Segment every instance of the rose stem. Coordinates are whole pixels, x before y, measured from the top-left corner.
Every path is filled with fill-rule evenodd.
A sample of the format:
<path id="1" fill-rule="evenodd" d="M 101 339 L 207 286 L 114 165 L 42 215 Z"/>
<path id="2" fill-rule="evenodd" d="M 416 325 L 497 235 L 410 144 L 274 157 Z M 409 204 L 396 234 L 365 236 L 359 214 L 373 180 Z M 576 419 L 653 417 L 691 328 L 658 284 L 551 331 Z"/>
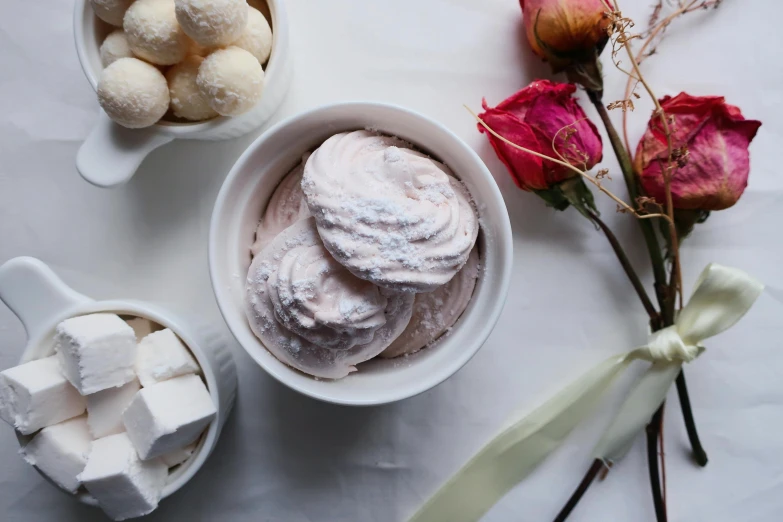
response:
<path id="1" fill-rule="evenodd" d="M 621 168 L 631 200 L 635 202 L 639 195 L 634 172 L 629 153 L 625 147 L 611 120 L 607 110 L 602 101 L 602 92 L 587 90 L 588 97 L 596 109 L 604 125 L 611 144 Z M 660 304 L 665 323 L 671 324 L 667 319 L 673 316 L 673 306 L 669 308 L 669 300 L 673 304 L 676 296 L 669 296 L 669 289 L 666 279 L 666 272 L 660 248 L 651 223 L 645 220 L 639 222 L 651 260 L 657 298 Z M 660 480 L 652 482 L 652 477 L 659 477 L 657 445 L 660 423 L 651 422 L 648 426 L 647 439 L 648 449 L 648 459 L 652 493 L 658 522 L 665 522 L 665 509 L 661 495 Z M 651 323 L 651 327 L 654 332 L 665 325 Z M 667 310 L 672 310 L 672 315 L 667 314 Z M 651 454 L 655 457 L 649 458 Z"/>
<path id="2" fill-rule="evenodd" d="M 694 460 L 702 467 L 706 466 L 708 462 L 708 457 L 701 444 L 697 431 L 692 410 L 684 374 L 681 370 L 676 380 L 676 383 L 679 400 L 685 423 L 687 434 L 692 448 Z"/>
<path id="3" fill-rule="evenodd" d="M 590 209 L 586 208 L 587 215 L 596 225 L 600 227 L 613 249 L 619 261 L 630 281 L 650 318 L 651 322 L 656 322 L 661 319 L 645 290 L 643 285 L 630 262 L 624 250 L 616 237 L 610 228 L 599 217 L 597 213 Z"/>
<path id="4" fill-rule="evenodd" d="M 657 522 L 667 522 L 666 507 L 662 495 L 658 464 L 658 439 L 661 435 L 661 427 L 665 402 L 658 409 L 653 416 L 651 422 L 646 426 L 647 444 L 647 451 L 649 474 L 653 500 Z"/>
<path id="5" fill-rule="evenodd" d="M 591 466 L 583 479 L 566 504 L 558 514 L 554 521 L 555 522 L 564 522 L 578 503 L 598 474 L 604 467 L 604 463 L 600 459 L 596 459 Z"/>

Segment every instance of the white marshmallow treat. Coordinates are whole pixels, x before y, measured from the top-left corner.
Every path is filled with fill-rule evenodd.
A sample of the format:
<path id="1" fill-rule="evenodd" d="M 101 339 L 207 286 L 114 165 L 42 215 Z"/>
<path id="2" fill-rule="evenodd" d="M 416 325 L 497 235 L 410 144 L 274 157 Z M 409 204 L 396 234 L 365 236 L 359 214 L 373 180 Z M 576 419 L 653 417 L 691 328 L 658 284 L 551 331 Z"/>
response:
<path id="1" fill-rule="evenodd" d="M 81 484 L 78 476 L 84 469 L 90 452 L 92 441 L 85 416 L 81 416 L 44 428 L 20 451 L 26 461 L 37 468 L 53 481 L 67 491 L 75 493 Z"/>
<path id="2" fill-rule="evenodd" d="M 130 48 L 135 55 L 151 63 L 162 65 L 173 65 L 184 59 L 191 43 L 177 21 L 174 10 L 174 0 L 136 0 L 128 9 L 124 16 L 123 27 L 126 34 Z"/>
<path id="3" fill-rule="evenodd" d="M 257 59 L 247 51 L 234 46 L 215 51 L 205 58 L 200 67 L 196 81 L 199 89 L 212 108 L 220 114 L 226 116 L 237 116 L 250 110 L 261 98 L 264 82 L 264 71 Z"/>
<path id="4" fill-rule="evenodd" d="M 79 478 L 107 515 L 114 520 L 123 520 L 145 515 L 156 509 L 168 476 L 168 469 L 165 463 L 159 459 L 144 461 L 140 460 L 131 442 L 125 433 L 99 439 L 93 442 L 91 451 L 85 468 Z"/>
<path id="5" fill-rule="evenodd" d="M 178 117 L 194 121 L 199 121 L 208 119 L 218 116 L 217 112 L 211 108 L 206 98 L 200 91 L 196 83 L 199 68 L 204 59 L 200 56 L 191 55 L 169 69 L 165 75 L 169 86 L 171 110 Z"/>
<path id="6" fill-rule="evenodd" d="M 97 313 L 68 319 L 56 325 L 55 348 L 62 372 L 65 376 L 82 395 L 87 395 L 109 388 L 121 386 L 135 378 L 136 339 L 132 328 L 115 314 Z"/>
<path id="7" fill-rule="evenodd" d="M 86 406 L 85 400 L 61 372 L 59 363 L 55 355 L 47 358 L 32 361 L 4 371 L 0 374 L 0 417 L 23 434 L 30 434 L 40 429 L 82 414 Z"/>
<path id="8" fill-rule="evenodd" d="M 255 56 L 262 65 L 268 60 L 271 53 L 273 38 L 272 30 L 267 20 L 259 10 L 249 7 L 247 26 L 242 34 L 232 45 L 246 50 Z"/>
<path id="9" fill-rule="evenodd" d="M 188 349 L 176 335 L 168 328 L 151 334 L 142 339 L 138 346 L 136 362 L 136 372 L 141 383 L 145 387 L 151 386 L 159 382 L 183 375 L 198 373 L 200 369 L 198 364 Z"/>
<path id="10" fill-rule="evenodd" d="M 88 425 L 93 438 L 101 438 L 109 435 L 121 433 L 125 430 L 122 420 L 122 414 L 141 387 L 138 380 L 134 380 L 120 387 L 107 389 L 87 396 Z"/>
<path id="11" fill-rule="evenodd" d="M 158 457 L 184 447 L 195 441 L 215 417 L 216 409 L 207 388 L 197 375 L 184 375 L 144 388 L 137 393 L 133 401 L 123 414 L 123 420 L 128 435 L 140 457 L 145 460 Z"/>
<path id="12" fill-rule="evenodd" d="M 228 45 L 240 37 L 247 23 L 249 8 L 245 0 L 175 0 L 177 20 L 187 35 L 202 46 L 213 47 Z"/>
<path id="13" fill-rule="evenodd" d="M 188 445 L 183 448 L 164 454 L 161 458 L 166 464 L 170 468 L 183 463 L 192 455 L 197 447 L 197 443 L 195 442 Z"/>
<path id="14" fill-rule="evenodd" d="M 99 52 L 102 64 L 104 68 L 120 58 L 132 57 L 133 55 L 131 51 L 124 31 L 118 29 L 109 34 L 104 40 L 100 47 Z"/>
<path id="15" fill-rule="evenodd" d="M 120 58 L 104 69 L 97 88 L 99 104 L 111 119 L 122 126 L 130 128 L 141 128 L 153 125 L 165 114 L 169 106 L 169 92 L 165 77 L 157 68 L 136 58 Z"/>
<path id="16" fill-rule="evenodd" d="M 90 3 L 94 12 L 98 18 L 112 25 L 120 27 L 123 25 L 123 18 L 125 13 L 134 0 L 90 0 Z"/>

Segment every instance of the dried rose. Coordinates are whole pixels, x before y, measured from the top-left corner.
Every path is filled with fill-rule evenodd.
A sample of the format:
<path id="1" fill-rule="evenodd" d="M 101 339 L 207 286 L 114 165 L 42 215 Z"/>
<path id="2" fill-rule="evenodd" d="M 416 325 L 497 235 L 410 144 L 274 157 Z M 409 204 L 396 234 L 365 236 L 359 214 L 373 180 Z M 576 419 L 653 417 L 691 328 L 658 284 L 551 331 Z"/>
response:
<path id="1" fill-rule="evenodd" d="M 704 211 L 721 210 L 733 206 L 741 196 L 747 184 L 749 172 L 749 145 L 761 125 L 760 121 L 744 119 L 739 108 L 725 103 L 723 96 L 692 96 L 685 93 L 673 97 L 667 96 L 659 101 L 668 119 L 675 162 L 671 183 L 674 209 Z M 635 169 L 646 192 L 661 204 L 665 203 L 664 173 L 669 157 L 667 141 L 660 117 L 653 114 L 646 131 L 637 147 L 635 159 Z"/>
<path id="2" fill-rule="evenodd" d="M 608 28 L 611 23 L 608 14 L 611 0 L 520 0 L 523 13 L 523 22 L 527 39 L 533 51 L 550 64 L 554 72 L 567 71 L 571 80 L 583 83 L 585 87 L 600 90 L 600 69 L 597 63 L 597 57 L 608 41 Z"/>
<path id="3" fill-rule="evenodd" d="M 546 80 L 537 80 L 493 108 L 483 101 L 484 111 L 480 117 L 491 129 L 516 144 L 550 157 L 559 158 L 558 153 L 567 162 L 583 170 L 589 170 L 602 159 L 602 140 L 597 130 L 572 95 L 576 91 L 573 84 L 556 83 Z M 516 184 L 524 190 L 535 191 L 550 189 L 559 182 L 578 175 L 571 169 L 515 148 L 487 133 L 488 138 L 498 156 L 508 169 Z M 479 132 L 487 132 L 483 125 L 478 125 Z"/>

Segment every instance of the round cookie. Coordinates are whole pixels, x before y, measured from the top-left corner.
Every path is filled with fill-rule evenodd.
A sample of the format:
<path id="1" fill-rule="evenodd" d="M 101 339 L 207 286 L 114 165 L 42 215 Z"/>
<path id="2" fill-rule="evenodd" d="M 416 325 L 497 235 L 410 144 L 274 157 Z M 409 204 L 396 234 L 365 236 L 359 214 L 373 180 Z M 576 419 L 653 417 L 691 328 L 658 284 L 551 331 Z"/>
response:
<path id="1" fill-rule="evenodd" d="M 154 124 L 165 114 L 169 106 L 169 92 L 165 77 L 157 68 L 136 58 L 120 58 L 104 69 L 98 84 L 97 92 L 99 103 L 112 120 L 125 127 L 138 128 L 146 127 Z"/>
<path id="2" fill-rule="evenodd" d="M 247 25 L 243 33 L 232 45 L 246 50 L 255 56 L 262 65 L 269 59 L 271 53 L 273 38 L 272 30 L 267 20 L 261 12 L 251 7 L 249 9 Z"/>
<path id="3" fill-rule="evenodd" d="M 176 8 L 176 17 L 186 34 L 195 41 L 205 47 L 216 47 L 230 44 L 241 36 L 247 24 L 249 8 L 245 0 L 175 0 Z"/>
<path id="4" fill-rule="evenodd" d="M 201 64 L 196 81 L 200 91 L 212 108 L 220 114 L 226 116 L 237 116 L 250 110 L 261 98 L 264 82 L 264 71 L 257 59 L 246 50 L 231 46 L 225 49 L 220 49 L 211 53 Z"/>
<path id="5" fill-rule="evenodd" d="M 122 29 L 118 29 L 109 34 L 102 43 L 99 50 L 101 61 L 104 68 L 120 58 L 133 57 L 125 34 Z"/>
<path id="6" fill-rule="evenodd" d="M 149 62 L 160 65 L 173 65 L 183 60 L 192 44 L 178 23 L 175 15 L 174 0 L 136 0 L 128 9 L 124 16 L 123 26 L 131 51 L 137 56 Z"/>
<path id="7" fill-rule="evenodd" d="M 165 75 L 168 84 L 171 101 L 170 103 L 173 113 L 178 117 L 194 121 L 202 121 L 219 115 L 210 107 L 206 99 L 199 90 L 196 83 L 199 67 L 204 59 L 199 56 L 188 56 L 185 60 L 175 65 L 168 70 Z"/>
<path id="8" fill-rule="evenodd" d="M 133 0 L 90 0 L 92 8 L 97 17 L 106 22 L 115 26 L 122 27 L 124 14 L 133 2 Z"/>

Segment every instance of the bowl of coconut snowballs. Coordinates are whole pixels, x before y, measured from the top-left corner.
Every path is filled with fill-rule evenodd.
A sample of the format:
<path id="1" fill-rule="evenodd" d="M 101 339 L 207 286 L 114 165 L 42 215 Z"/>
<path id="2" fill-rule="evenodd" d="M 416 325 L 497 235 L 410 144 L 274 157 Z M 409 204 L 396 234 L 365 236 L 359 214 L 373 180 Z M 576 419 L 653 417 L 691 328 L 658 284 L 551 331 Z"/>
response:
<path id="1" fill-rule="evenodd" d="M 289 84 L 291 67 L 289 56 L 287 17 L 282 0 L 77 0 L 74 18 L 74 29 L 77 51 L 84 72 L 95 91 L 102 111 L 98 123 L 77 154 L 77 169 L 86 180 L 98 186 L 108 187 L 128 182 L 147 153 L 176 138 L 215 140 L 234 138 L 258 128 L 270 118 L 283 100 Z"/>

